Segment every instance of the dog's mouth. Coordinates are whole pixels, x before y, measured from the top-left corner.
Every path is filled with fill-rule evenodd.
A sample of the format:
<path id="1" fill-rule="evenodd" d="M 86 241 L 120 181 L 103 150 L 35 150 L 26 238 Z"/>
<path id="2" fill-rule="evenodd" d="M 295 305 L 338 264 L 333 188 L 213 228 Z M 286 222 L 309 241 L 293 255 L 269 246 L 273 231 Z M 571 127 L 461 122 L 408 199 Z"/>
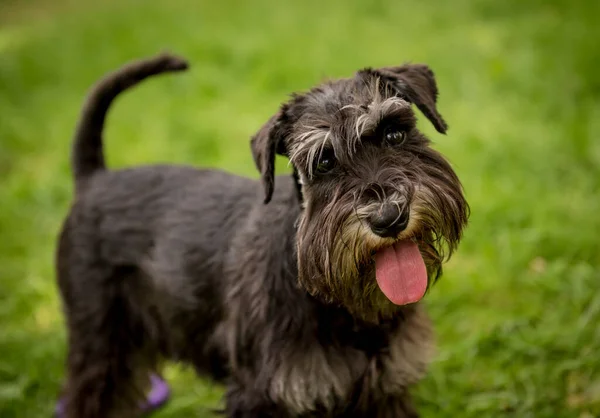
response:
<path id="1" fill-rule="evenodd" d="M 379 249 L 374 255 L 376 275 L 376 279 L 379 287 L 385 296 L 393 303 L 397 305 L 404 305 L 417 302 L 423 297 L 427 288 L 428 279 L 426 266 L 417 244 L 411 240 L 407 239 L 398 241 L 392 245 Z"/>

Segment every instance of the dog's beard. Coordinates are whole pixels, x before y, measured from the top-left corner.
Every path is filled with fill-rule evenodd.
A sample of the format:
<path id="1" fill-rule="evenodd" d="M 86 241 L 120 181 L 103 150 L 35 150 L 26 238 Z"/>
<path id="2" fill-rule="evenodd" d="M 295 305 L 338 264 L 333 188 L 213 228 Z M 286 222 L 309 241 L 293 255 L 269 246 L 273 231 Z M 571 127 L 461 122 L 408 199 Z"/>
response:
<path id="1" fill-rule="evenodd" d="M 366 220 L 369 211 L 357 206 L 361 193 L 350 197 L 339 188 L 327 206 L 317 209 L 312 207 L 309 194 L 305 210 L 301 216 L 298 231 L 298 263 L 300 284 L 310 293 L 326 302 L 343 306 L 354 316 L 373 323 L 394 316 L 401 307 L 391 302 L 379 288 L 375 275 L 374 253 L 402 239 L 409 239 L 416 243 L 427 269 L 427 288 L 441 275 L 443 263 L 448 259 L 459 242 L 468 214 L 468 207 L 464 198 L 457 178 L 451 170 L 442 172 L 439 168 L 425 167 L 411 174 L 420 181 L 415 186 L 410 205 L 410 220 L 408 226 L 397 239 L 383 238 L 373 234 Z"/>
<path id="2" fill-rule="evenodd" d="M 369 320 L 373 320 L 372 316 L 382 314 L 387 316 L 397 309 L 378 289 L 372 259 L 372 249 L 378 247 L 377 239 L 368 234 L 366 228 L 351 211 L 345 216 L 335 212 L 333 203 L 323 209 L 319 216 L 313 219 L 307 211 L 301 217 L 298 232 L 298 263 L 300 284 L 310 293 L 326 302 L 343 306 L 356 316 Z"/>

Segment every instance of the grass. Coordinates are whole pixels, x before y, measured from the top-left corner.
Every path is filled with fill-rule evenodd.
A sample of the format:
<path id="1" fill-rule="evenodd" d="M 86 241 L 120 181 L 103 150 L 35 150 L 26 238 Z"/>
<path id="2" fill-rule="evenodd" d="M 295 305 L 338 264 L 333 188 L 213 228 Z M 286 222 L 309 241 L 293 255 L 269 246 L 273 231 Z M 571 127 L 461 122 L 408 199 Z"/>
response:
<path id="1" fill-rule="evenodd" d="M 600 2 L 574 0 L 372 1 L 238 1 L 130 0 L 97 2 L 0 0 L 0 387 L 0 417 L 49 417 L 64 374 L 65 334 L 53 272 L 55 236 L 73 195 L 68 157 L 71 135 L 85 91 L 98 77 L 126 61 L 168 48 L 189 58 L 193 69 L 188 73 L 151 80 L 118 100 L 108 121 L 106 152 L 112 167 L 163 161 L 215 166 L 256 177 L 247 138 L 272 114 L 289 92 L 308 88 L 325 77 L 347 76 L 360 67 L 399 64 L 405 61 L 426 62 L 435 70 L 441 92 L 440 109 L 451 127 L 448 136 L 438 136 L 422 117 L 420 125 L 451 160 L 464 183 L 472 210 L 471 222 L 461 247 L 446 269 L 446 275 L 426 300 L 437 329 L 439 352 L 426 380 L 414 391 L 424 417 L 600 417 L 600 237 L 600 55 L 598 51 Z M 157 417 L 209 416 L 206 409 L 217 404 L 222 389 L 197 379 L 189 370 L 173 365 L 166 372 L 175 392 L 173 400 Z"/>

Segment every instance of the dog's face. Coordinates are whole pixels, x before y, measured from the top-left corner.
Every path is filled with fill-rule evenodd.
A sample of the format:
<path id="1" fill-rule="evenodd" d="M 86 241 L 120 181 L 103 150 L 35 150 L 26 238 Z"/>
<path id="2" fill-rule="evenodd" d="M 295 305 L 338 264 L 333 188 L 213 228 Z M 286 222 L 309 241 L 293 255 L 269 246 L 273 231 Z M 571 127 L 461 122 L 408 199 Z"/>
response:
<path id="1" fill-rule="evenodd" d="M 448 128 L 436 108 L 437 87 L 432 71 L 425 65 L 405 65 L 400 67 L 361 70 L 352 78 L 328 82 L 304 94 L 296 95 L 252 138 L 253 155 L 263 178 L 267 203 L 273 192 L 275 153 L 289 157 L 301 187 L 303 210 L 299 223 L 297 240 L 299 281 L 311 294 L 344 306 L 352 313 L 368 321 L 392 316 L 400 306 L 418 301 L 441 272 L 441 266 L 457 245 L 468 217 L 468 209 L 459 180 L 447 161 L 431 147 L 429 140 L 415 128 L 416 118 L 411 105 L 416 105 L 442 134 Z"/>

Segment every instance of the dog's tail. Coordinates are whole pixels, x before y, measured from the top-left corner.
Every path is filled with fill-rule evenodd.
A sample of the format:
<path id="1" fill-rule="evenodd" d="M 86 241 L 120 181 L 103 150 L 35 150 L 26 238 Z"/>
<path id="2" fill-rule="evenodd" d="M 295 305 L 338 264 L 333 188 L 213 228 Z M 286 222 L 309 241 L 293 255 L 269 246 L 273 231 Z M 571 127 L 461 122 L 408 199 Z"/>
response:
<path id="1" fill-rule="evenodd" d="M 85 102 L 75 134 L 72 155 L 72 168 L 75 181 L 76 190 L 80 192 L 86 181 L 95 173 L 105 168 L 102 140 L 103 127 L 108 110 L 114 99 L 122 92 L 150 76 L 168 72 L 182 71 L 188 69 L 188 63 L 183 59 L 167 53 L 163 53 L 152 57 L 131 62 L 104 77 L 91 89 Z"/>

